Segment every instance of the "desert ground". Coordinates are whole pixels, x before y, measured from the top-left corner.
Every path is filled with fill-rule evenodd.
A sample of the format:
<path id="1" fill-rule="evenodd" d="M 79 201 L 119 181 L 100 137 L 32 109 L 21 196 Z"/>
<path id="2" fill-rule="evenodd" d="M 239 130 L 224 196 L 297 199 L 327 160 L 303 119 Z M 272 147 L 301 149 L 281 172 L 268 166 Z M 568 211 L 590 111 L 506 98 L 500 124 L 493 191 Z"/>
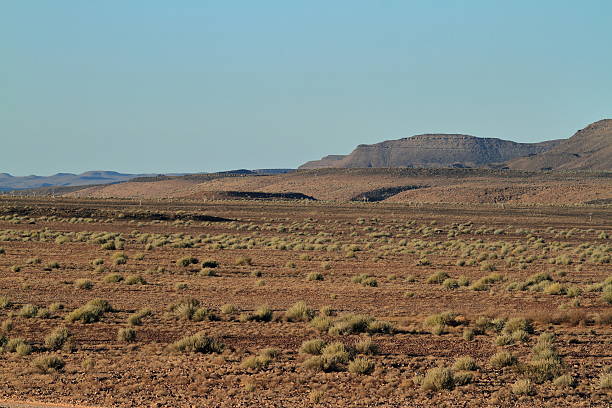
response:
<path id="1" fill-rule="evenodd" d="M 398 187 L 407 190 L 379 199 L 390 202 L 434 204 L 438 203 L 485 204 L 505 203 L 522 205 L 527 204 L 539 204 L 574 205 L 612 202 L 612 172 L 533 172 L 506 170 L 468 169 L 418 169 L 396 168 L 366 168 L 362 169 L 331 169 L 299 170 L 288 174 L 272 175 L 252 175 L 229 177 L 225 175 L 214 176 L 210 175 L 160 178 L 144 178 L 134 181 L 116 184 L 95 186 L 65 193 L 65 197 L 80 198 L 129 198 L 195 200 L 199 201 L 223 198 L 228 192 L 301 193 L 317 200 L 342 202 L 358 201 L 363 193 Z"/>
<path id="2" fill-rule="evenodd" d="M 4 404 L 28 401 L 98 407 L 480 407 L 610 407 L 612 403 L 612 211 L 611 205 L 455 204 L 229 200 L 187 201 L 205 190 L 199 186 L 183 199 L 152 199 L 143 182 L 141 199 L 1 197 L 0 208 L 0 400 Z M 195 187 L 185 182 L 176 189 Z"/>

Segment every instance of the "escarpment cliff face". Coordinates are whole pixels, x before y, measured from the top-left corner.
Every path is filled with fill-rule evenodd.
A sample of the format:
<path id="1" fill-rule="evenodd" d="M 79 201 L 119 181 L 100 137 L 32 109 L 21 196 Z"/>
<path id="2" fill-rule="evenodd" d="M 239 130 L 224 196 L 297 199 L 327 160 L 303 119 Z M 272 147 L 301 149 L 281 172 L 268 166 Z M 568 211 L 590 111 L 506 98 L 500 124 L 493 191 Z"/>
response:
<path id="1" fill-rule="evenodd" d="M 537 155 L 545 152 L 557 146 L 561 141 L 556 140 L 539 143 L 520 143 L 492 138 L 482 138 L 459 134 L 423 134 L 397 140 L 392 140 L 370 145 L 360 145 L 350 154 L 346 156 L 327 156 L 320 160 L 306 163 L 299 169 L 309 169 L 326 167 L 345 168 L 390 167 L 438 168 L 443 167 L 487 167 L 491 165 L 503 163 L 521 157 Z"/>
<path id="2" fill-rule="evenodd" d="M 547 151 L 532 157 L 519 158 L 508 162 L 507 166 L 513 169 L 530 170 L 612 170 L 612 119 L 605 119 L 589 125 Z"/>

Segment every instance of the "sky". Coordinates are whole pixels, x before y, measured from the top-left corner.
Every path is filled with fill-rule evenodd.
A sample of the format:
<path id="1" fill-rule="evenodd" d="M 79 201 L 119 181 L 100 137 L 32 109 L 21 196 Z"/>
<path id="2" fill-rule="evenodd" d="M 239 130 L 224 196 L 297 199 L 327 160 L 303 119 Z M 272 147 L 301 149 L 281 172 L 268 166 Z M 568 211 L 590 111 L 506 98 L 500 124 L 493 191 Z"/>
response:
<path id="1" fill-rule="evenodd" d="M 357 146 L 424 133 L 460 133 L 526 142 L 565 138 L 594 121 L 612 116 L 612 1 L 526 0 L 417 1 L 401 0 L 241 0 L 107 0 L 103 1 L 57 0 L 0 0 L 0 171 L 20 175 L 109 170 L 132 173 L 202 172 L 244 168 L 291 168 L 328 154 L 347 154 Z"/>

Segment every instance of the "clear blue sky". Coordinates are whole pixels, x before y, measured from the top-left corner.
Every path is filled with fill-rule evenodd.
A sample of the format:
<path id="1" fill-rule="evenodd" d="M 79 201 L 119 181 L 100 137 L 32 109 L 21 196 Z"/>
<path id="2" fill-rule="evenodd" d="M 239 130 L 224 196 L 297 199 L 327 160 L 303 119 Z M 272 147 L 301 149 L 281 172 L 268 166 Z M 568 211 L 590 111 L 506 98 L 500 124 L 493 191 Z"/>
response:
<path id="1" fill-rule="evenodd" d="M 289 168 L 327 154 L 349 152 L 357 145 L 429 132 L 454 132 L 526 142 L 568 137 L 587 124 L 612 115 L 612 1 L 400 0 L 204 1 L 106 0 L 102 1 L 26 0 L 0 0 L 0 171 L 20 175 L 105 169 L 127 172 L 190 172 L 245 168 Z"/>

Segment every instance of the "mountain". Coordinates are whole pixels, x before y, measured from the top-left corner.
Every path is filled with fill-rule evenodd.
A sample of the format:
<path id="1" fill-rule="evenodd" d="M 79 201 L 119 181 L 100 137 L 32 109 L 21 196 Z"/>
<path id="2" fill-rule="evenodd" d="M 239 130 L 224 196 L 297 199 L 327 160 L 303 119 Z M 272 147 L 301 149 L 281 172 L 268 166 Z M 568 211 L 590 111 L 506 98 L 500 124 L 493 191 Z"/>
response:
<path id="1" fill-rule="evenodd" d="M 397 167 L 432 168 L 457 167 L 461 168 L 470 167 L 488 167 L 521 157 L 535 155 L 546 152 L 558 145 L 562 141 L 556 140 L 539 143 L 520 143 L 493 138 L 481 138 L 468 135 L 456 134 L 423 134 L 401 139 L 386 141 L 371 145 L 360 145 L 350 154 L 346 156 L 337 155 L 327 156 L 320 160 L 308 162 L 298 168 L 303 169 L 311 169 L 327 167 L 342 168 Z"/>
<path id="2" fill-rule="evenodd" d="M 120 182 L 130 180 L 136 177 L 151 176 L 147 174 L 127 174 L 110 171 L 89 171 L 81 174 L 61 173 L 50 176 L 39 176 L 33 175 L 22 177 L 13 176 L 7 173 L 0 173 L 0 191 L 9 191 L 14 190 L 55 186 L 75 186 L 95 184 L 107 184 Z"/>
<path id="3" fill-rule="evenodd" d="M 572 136 L 548 151 L 535 156 L 512 160 L 507 164 L 511 169 L 534 170 L 612 170 L 612 119 L 605 119 L 591 124 L 577 132 Z"/>

